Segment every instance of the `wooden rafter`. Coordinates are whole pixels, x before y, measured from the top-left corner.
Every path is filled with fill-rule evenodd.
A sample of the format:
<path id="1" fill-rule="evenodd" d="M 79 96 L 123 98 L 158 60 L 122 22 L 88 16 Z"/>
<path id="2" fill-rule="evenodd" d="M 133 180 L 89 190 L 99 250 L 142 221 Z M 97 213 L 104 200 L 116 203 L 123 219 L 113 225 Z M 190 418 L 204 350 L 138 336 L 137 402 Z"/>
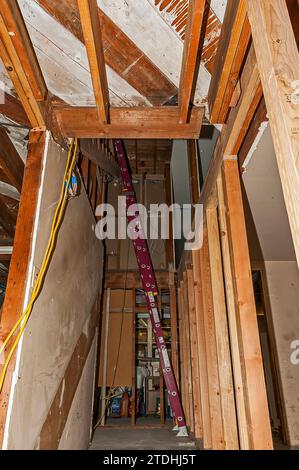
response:
<path id="1" fill-rule="evenodd" d="M 22 188 L 22 184 L 24 171 L 24 164 L 13 144 L 4 129 L 0 127 L 0 166 L 7 179 L 9 183 L 17 189 L 20 193 Z"/>
<path id="2" fill-rule="evenodd" d="M 5 199 L 1 194 L 0 197 L 0 226 L 2 226 L 4 230 L 8 235 L 13 237 L 14 235 L 15 229 L 16 219 L 15 215 L 11 212 L 8 206 L 5 201 Z"/>
<path id="3" fill-rule="evenodd" d="M 187 19 L 186 34 L 184 44 L 182 67 L 180 79 L 179 94 L 179 104 L 180 112 L 179 121 L 182 125 L 188 122 L 188 117 L 192 91 L 195 79 L 197 64 L 197 60 L 203 19 L 206 0 L 190 0 L 189 4 L 188 21 Z"/>
<path id="4" fill-rule="evenodd" d="M 11 95 L 5 92 L 4 99 L 4 103 L 0 103 L 0 113 L 7 117 L 9 119 L 22 126 L 30 128 L 30 122 L 27 116 L 21 103 L 18 99 Z"/>
<path id="5" fill-rule="evenodd" d="M 126 81 L 143 96 L 147 98 L 152 105 L 156 106 L 165 104 L 177 95 L 177 89 L 167 78 L 129 38 L 120 29 L 101 9 L 97 9 L 101 26 L 105 61 L 107 65 L 113 69 L 116 73 Z M 37 0 L 37 3 L 41 6 L 62 25 L 74 35 L 78 39 L 82 42 L 84 42 L 82 30 L 80 22 L 77 0 L 62 0 L 58 1 L 48 0 Z"/>
<path id="6" fill-rule="evenodd" d="M 209 93 L 209 102 L 211 121 L 213 123 L 225 123 L 227 118 L 231 102 L 240 74 L 241 69 L 250 38 L 250 27 L 247 16 L 245 0 L 228 0 L 228 2 L 217 53 Z"/>
<path id="7" fill-rule="evenodd" d="M 299 194 L 299 173 L 298 156 L 299 152 L 298 123 L 299 117 L 298 104 L 299 55 L 295 38 L 285 0 L 260 0 L 256 2 L 252 0 L 247 0 L 248 15 L 251 24 L 253 40 L 267 108 L 282 185 L 287 210 L 298 264 L 299 264 L 299 212 L 298 208 Z"/>
<path id="8" fill-rule="evenodd" d="M 1 39 L 0 44 L 0 56 L 4 63 L 6 69 L 14 85 L 15 89 L 24 108 L 32 127 L 43 127 L 45 123 L 40 104 L 46 100 L 47 94 L 47 88 L 28 33 L 20 9 L 16 0 L 0 0 L 0 35 Z"/>
<path id="9" fill-rule="evenodd" d="M 80 148 L 82 155 L 110 174 L 116 177 L 120 177 L 120 172 L 119 167 L 115 160 L 109 157 L 109 152 L 104 150 L 99 144 L 99 140 L 83 139 L 80 143 Z"/>
<path id="10" fill-rule="evenodd" d="M 64 137 L 93 138 L 157 139 L 161 139 L 166 138 L 197 139 L 200 133 L 204 112 L 204 108 L 193 108 L 191 112 L 190 124 L 179 124 L 179 109 L 175 107 L 130 108 L 111 108 L 110 113 L 110 120 L 111 124 L 101 126 L 97 120 L 97 108 L 90 108 L 68 107 L 57 106 L 54 110 L 55 116 L 60 124 L 61 132 Z"/>
<path id="11" fill-rule="evenodd" d="M 96 0 L 78 0 L 78 4 L 85 43 L 87 51 L 91 74 L 94 92 L 98 114 L 101 124 L 107 124 L 109 121 L 109 95 L 108 86 L 104 56 L 101 31 L 101 27 L 98 14 L 98 9 Z"/>

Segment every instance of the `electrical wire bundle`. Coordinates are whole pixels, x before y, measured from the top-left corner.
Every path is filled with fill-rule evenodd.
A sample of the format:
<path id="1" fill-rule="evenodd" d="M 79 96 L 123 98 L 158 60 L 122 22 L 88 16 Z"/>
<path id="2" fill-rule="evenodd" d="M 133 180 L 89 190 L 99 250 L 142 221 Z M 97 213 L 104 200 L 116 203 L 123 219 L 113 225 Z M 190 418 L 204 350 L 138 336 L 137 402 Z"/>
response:
<path id="1" fill-rule="evenodd" d="M 0 379 L 0 393 L 1 393 L 9 364 L 12 357 L 17 347 L 25 329 L 31 314 L 35 302 L 40 294 L 45 276 L 47 271 L 54 251 L 58 233 L 68 199 L 69 188 L 72 181 L 74 167 L 75 167 L 78 149 L 78 143 L 77 139 L 73 139 L 70 145 L 67 158 L 67 162 L 63 179 L 60 196 L 54 215 L 52 223 L 50 235 L 42 263 L 41 267 L 34 285 L 30 300 L 26 308 L 17 321 L 0 348 L 0 357 L 6 349 L 18 328 L 20 327 L 19 331 L 10 349 L 1 372 Z"/>

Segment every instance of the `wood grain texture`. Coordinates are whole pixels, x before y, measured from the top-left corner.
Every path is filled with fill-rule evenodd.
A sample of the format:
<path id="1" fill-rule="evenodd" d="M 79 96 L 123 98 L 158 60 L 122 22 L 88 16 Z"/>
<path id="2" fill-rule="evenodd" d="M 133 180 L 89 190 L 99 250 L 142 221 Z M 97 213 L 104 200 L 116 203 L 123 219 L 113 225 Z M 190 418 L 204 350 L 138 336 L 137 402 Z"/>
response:
<path id="1" fill-rule="evenodd" d="M 241 70 L 244 58 L 250 38 L 250 29 L 247 17 L 246 6 L 245 0 L 228 0 L 226 11 L 218 48 L 215 60 L 214 69 L 210 86 L 209 95 L 210 118 L 212 123 L 225 123 L 228 115 L 230 104 Z"/>
<path id="2" fill-rule="evenodd" d="M 202 108 L 193 108 L 191 112 L 190 124 L 179 124 L 179 109 L 175 107 L 131 108 L 111 108 L 110 113 L 110 125 L 99 126 L 96 108 L 90 108 L 68 107 L 57 106 L 54 110 L 54 114 L 60 124 L 61 132 L 64 137 L 93 138 L 120 138 L 151 139 L 176 138 L 197 139 L 199 136 L 204 112 Z"/>
<path id="3" fill-rule="evenodd" d="M 246 230 L 238 164 L 237 160 L 225 160 L 223 164 L 223 178 L 225 199 L 228 209 L 227 222 L 232 260 L 233 278 L 236 297 L 236 313 L 238 332 L 238 338 L 240 350 L 246 409 L 248 435 L 250 450 L 265 450 L 273 448 L 272 438 L 262 358 L 260 344 L 254 295 Z"/>
<path id="4" fill-rule="evenodd" d="M 5 93 L 4 103 L 0 103 L 0 113 L 7 117 L 9 119 L 18 124 L 30 128 L 30 123 L 27 116 L 21 103 L 18 99 L 11 95 L 7 93 Z"/>
<path id="5" fill-rule="evenodd" d="M 109 121 L 109 95 L 105 61 L 104 57 L 102 37 L 100 19 L 99 21 L 97 2 L 96 0 L 78 0 L 78 4 L 80 15 L 84 39 L 88 57 L 94 92 L 99 119 L 101 124 L 107 124 Z"/>
<path id="6" fill-rule="evenodd" d="M 298 50 L 285 0 L 261 0 L 257 2 L 246 0 L 248 12 L 260 75 L 270 123 L 275 151 L 290 225 L 298 264 L 299 265 L 299 158 L 299 119 L 298 96 L 299 59 Z"/>
<path id="7" fill-rule="evenodd" d="M 150 103 L 155 106 L 164 104 L 177 95 L 177 89 L 165 76 L 131 40 L 116 25 L 112 20 L 99 9 L 98 13 L 101 26 L 105 62 L 119 75 L 125 80 L 143 96 L 147 98 Z M 59 2 L 51 0 L 36 0 L 40 5 L 76 37 L 82 42 L 84 41 L 79 15 L 77 0 L 60 0 Z"/>
<path id="8" fill-rule="evenodd" d="M 0 34 L 2 40 L 0 44 L 0 55 L 4 63 L 6 69 L 14 85 L 15 89 L 31 123 L 32 127 L 40 127 L 44 126 L 44 119 L 38 103 L 46 100 L 47 92 L 47 88 L 26 27 L 16 0 L 0 0 L 0 7 L 1 12 L 0 21 Z"/>
<path id="9" fill-rule="evenodd" d="M 185 38 L 184 41 L 184 46 L 181 72 L 179 90 L 179 104 L 180 112 L 179 121 L 181 124 L 188 123 L 189 109 L 192 99 L 191 95 L 195 80 L 196 80 L 196 72 L 197 60 L 199 48 L 201 32 L 205 7 L 205 0 L 189 0 L 188 13 Z"/>

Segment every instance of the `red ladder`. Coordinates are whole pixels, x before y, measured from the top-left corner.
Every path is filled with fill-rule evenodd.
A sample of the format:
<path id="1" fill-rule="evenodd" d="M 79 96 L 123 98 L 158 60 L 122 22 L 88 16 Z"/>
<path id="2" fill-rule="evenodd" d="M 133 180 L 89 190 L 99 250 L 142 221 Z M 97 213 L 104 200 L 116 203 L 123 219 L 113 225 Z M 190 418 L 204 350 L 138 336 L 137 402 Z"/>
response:
<path id="1" fill-rule="evenodd" d="M 145 239 L 141 221 L 134 209 L 137 203 L 136 197 L 126 157 L 122 140 L 114 140 L 114 144 L 116 151 L 122 178 L 123 186 L 123 192 L 126 197 L 126 203 L 127 211 L 130 206 L 131 210 L 127 217 L 128 223 L 135 221 L 130 224 L 130 229 L 134 232 L 132 239 L 144 291 L 157 347 L 169 398 L 170 405 L 176 422 L 175 430 L 179 431 L 177 436 L 188 436 L 184 414 L 176 382 L 163 335 L 157 300 L 158 290 L 146 239 Z"/>

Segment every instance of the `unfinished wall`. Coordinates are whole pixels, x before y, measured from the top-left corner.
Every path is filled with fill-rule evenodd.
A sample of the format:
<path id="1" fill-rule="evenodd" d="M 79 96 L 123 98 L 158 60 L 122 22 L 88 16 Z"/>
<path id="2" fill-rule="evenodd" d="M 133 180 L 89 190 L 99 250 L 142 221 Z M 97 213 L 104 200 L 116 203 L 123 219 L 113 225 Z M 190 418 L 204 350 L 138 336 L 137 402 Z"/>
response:
<path id="1" fill-rule="evenodd" d="M 296 262 L 295 253 L 286 211 L 270 129 L 269 127 L 262 137 L 257 149 L 253 154 L 243 178 L 245 188 L 251 213 L 247 218 L 247 224 L 254 224 L 249 231 L 249 241 L 251 245 L 251 256 L 253 264 L 264 271 L 263 280 L 263 286 L 270 329 L 274 331 L 274 345 L 279 378 L 278 385 L 280 390 L 283 412 L 288 443 L 293 446 L 299 446 L 299 398 L 298 394 L 299 378 L 299 365 L 291 364 L 291 345 L 293 341 L 299 340 L 299 272 Z"/>
<path id="2" fill-rule="evenodd" d="M 97 240 L 93 231 L 95 222 L 86 194 L 82 188 L 80 196 L 69 200 L 59 234 L 55 251 L 48 270 L 42 291 L 33 309 L 32 314 L 17 352 L 17 362 L 10 400 L 4 440 L 4 448 L 13 449 L 57 448 L 62 435 L 61 448 L 85 448 L 89 437 L 82 430 L 90 429 L 92 393 L 91 378 L 94 374 L 95 360 L 95 349 L 94 342 L 97 314 L 94 307 L 101 286 L 103 251 L 101 242 Z M 66 154 L 48 135 L 43 164 L 44 168 L 39 196 L 40 200 L 36 217 L 36 227 L 27 282 L 27 293 L 32 285 L 32 280 L 40 268 L 46 244 L 48 240 L 54 210 L 59 197 L 63 173 L 66 162 Z M 78 396 L 76 392 L 76 376 L 79 383 L 80 407 L 81 412 L 74 417 L 75 411 L 71 407 L 75 395 L 74 408 Z M 76 439 L 68 439 L 70 426 L 72 436 L 76 435 Z M 88 357 L 82 377 L 82 372 L 86 358 Z M 67 422 L 66 434 L 62 433 Z"/>

